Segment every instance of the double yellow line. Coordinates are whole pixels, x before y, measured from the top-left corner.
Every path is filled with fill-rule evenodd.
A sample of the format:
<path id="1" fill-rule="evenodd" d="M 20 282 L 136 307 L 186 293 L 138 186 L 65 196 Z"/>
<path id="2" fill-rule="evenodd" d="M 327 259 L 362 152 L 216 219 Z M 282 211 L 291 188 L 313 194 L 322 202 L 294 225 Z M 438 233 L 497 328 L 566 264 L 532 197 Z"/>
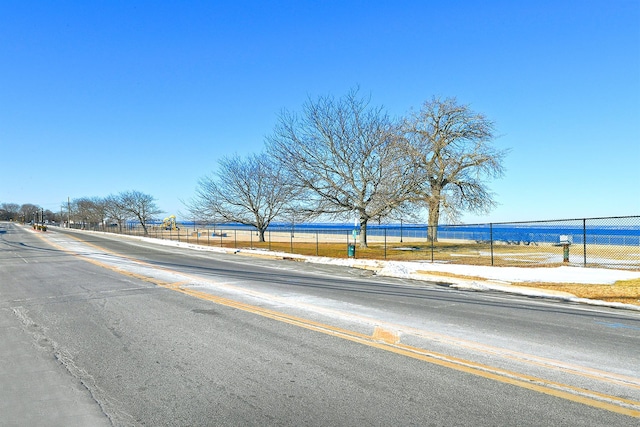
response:
<path id="1" fill-rule="evenodd" d="M 139 274 L 130 272 L 78 254 L 50 241 L 47 242 L 63 251 L 73 254 L 95 265 L 132 277 L 153 283 L 161 287 L 193 297 L 208 301 L 307 329 L 401 355 L 433 364 L 504 383 L 616 413 L 633 417 L 640 418 L 640 402 L 547 380 L 540 378 L 498 368 L 400 343 L 398 334 L 376 326 L 372 335 L 368 335 L 253 305 L 221 297 L 185 286 L 185 282 L 170 283 Z M 72 236 L 70 236 L 86 245 L 145 266 L 166 271 L 170 271 L 105 249 Z"/>

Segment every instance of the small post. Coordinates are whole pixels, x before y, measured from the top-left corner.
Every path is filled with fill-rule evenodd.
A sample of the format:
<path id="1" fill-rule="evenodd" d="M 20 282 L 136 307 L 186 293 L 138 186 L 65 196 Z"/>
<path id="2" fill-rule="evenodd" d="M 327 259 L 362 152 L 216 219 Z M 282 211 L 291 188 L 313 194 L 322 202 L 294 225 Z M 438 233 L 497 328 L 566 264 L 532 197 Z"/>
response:
<path id="1" fill-rule="evenodd" d="M 347 245 L 348 253 L 348 257 L 351 258 L 355 258 L 356 244 L 357 240 L 356 239 L 356 231 L 354 228 L 353 233 L 354 241 L 353 246 L 350 242 L 349 234 L 347 234 L 347 241 L 348 247 Z"/>
<path id="2" fill-rule="evenodd" d="M 433 264 L 434 260 L 434 234 L 432 230 L 430 237 L 431 237 L 431 261 Z M 429 237 L 429 226 L 427 226 L 427 234 Z"/>
<path id="3" fill-rule="evenodd" d="M 587 263 L 587 256 L 586 237 L 586 219 L 583 219 L 583 266 L 586 267 Z"/>
<path id="4" fill-rule="evenodd" d="M 569 260 L 569 246 L 571 245 L 572 241 L 573 240 L 571 235 L 560 235 L 560 245 L 562 246 L 563 250 L 563 262 L 568 264 Z"/>
<path id="5" fill-rule="evenodd" d="M 492 267 L 494 264 L 494 245 L 493 232 L 492 223 L 490 223 L 490 244 L 491 262 Z"/>
<path id="6" fill-rule="evenodd" d="M 387 230 L 388 229 L 384 228 L 384 258 L 386 261 L 387 257 Z"/>
<path id="7" fill-rule="evenodd" d="M 347 251 L 349 257 L 350 243 L 350 236 L 348 231 L 347 234 Z"/>

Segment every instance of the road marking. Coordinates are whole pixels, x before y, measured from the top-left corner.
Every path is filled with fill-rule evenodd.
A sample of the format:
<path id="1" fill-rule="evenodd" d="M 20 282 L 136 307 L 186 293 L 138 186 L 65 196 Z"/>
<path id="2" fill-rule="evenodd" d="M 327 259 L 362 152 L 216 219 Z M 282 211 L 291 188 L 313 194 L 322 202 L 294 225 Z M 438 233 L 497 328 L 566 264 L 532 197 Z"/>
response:
<path id="1" fill-rule="evenodd" d="M 640 418 L 640 402 L 605 394 L 510 371 L 505 370 L 399 343 L 391 343 L 379 337 L 394 336 L 392 331 L 374 333 L 372 336 L 290 315 L 280 312 L 213 295 L 205 292 L 170 284 L 168 288 L 194 297 L 241 310 L 283 322 L 330 335 L 434 364 L 520 387 L 598 408 L 634 417 Z"/>
<path id="2" fill-rule="evenodd" d="M 640 418 L 640 402 L 547 380 L 532 376 L 498 368 L 400 343 L 400 339 L 397 333 L 380 327 L 375 328 L 372 335 L 365 334 L 249 304 L 214 295 L 185 286 L 189 281 L 168 282 L 140 274 L 124 270 L 69 250 L 47 239 L 51 245 L 63 251 L 74 255 L 93 264 L 127 276 L 155 284 L 160 287 L 200 299 L 208 301 L 307 329 L 437 365 L 545 394 L 608 411 L 633 417 Z M 76 240 L 103 252 L 112 254 L 161 271 L 172 271 L 113 252 L 72 236 L 68 236 Z M 185 272 L 179 274 L 189 276 Z M 37 235 L 43 239 L 43 235 Z"/>

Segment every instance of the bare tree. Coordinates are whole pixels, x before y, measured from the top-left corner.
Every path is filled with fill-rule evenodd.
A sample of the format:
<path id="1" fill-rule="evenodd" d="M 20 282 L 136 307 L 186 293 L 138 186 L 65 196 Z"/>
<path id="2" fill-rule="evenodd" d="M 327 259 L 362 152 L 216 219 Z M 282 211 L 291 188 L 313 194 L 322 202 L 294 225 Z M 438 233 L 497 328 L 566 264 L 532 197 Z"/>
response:
<path id="1" fill-rule="evenodd" d="M 131 215 L 126 209 L 120 196 L 114 195 L 108 195 L 104 200 L 105 218 L 110 221 L 114 221 L 118 224 L 119 232 L 122 233 L 124 225 L 126 221 Z"/>
<path id="2" fill-rule="evenodd" d="M 20 205 L 13 203 L 2 203 L 0 206 L 0 219 L 5 220 L 17 220 L 21 217 L 20 213 Z"/>
<path id="3" fill-rule="evenodd" d="M 20 206 L 19 214 L 24 218 L 25 222 L 33 221 L 38 222 L 38 216 L 42 210 L 40 206 L 32 204 L 27 203 Z"/>
<path id="4" fill-rule="evenodd" d="M 195 216 L 243 224 L 253 226 L 258 230 L 260 242 L 265 242 L 265 232 L 270 223 L 276 218 L 281 215 L 294 197 L 294 192 L 285 177 L 285 171 L 279 170 L 270 158 L 265 154 L 254 154 L 246 157 L 241 157 L 237 155 L 222 158 L 218 163 L 218 168 L 212 176 L 208 176 L 199 180 L 195 198 L 188 206 L 189 211 Z"/>
<path id="5" fill-rule="evenodd" d="M 101 197 L 91 197 L 92 207 L 92 217 L 93 221 L 97 224 L 103 229 L 104 229 L 107 216 L 107 212 L 106 199 Z"/>
<path id="6" fill-rule="evenodd" d="M 122 208 L 134 218 L 138 220 L 144 231 L 144 235 L 148 235 L 148 230 L 147 225 L 149 221 L 162 212 L 155 203 L 155 199 L 152 195 L 145 194 L 139 191 L 127 191 L 119 194 L 118 197 Z"/>
<path id="7" fill-rule="evenodd" d="M 417 184 L 416 199 L 426 203 L 428 210 L 429 238 L 437 241 L 437 229 L 442 209 L 453 218 L 457 218 L 461 211 L 486 212 L 495 205 L 492 194 L 486 184 L 487 179 L 503 176 L 502 162 L 508 150 L 499 150 L 491 145 L 495 137 L 494 124 L 482 114 L 473 112 L 467 105 L 458 104 L 455 98 L 440 99 L 435 97 L 424 103 L 420 111 L 410 115 L 404 122 L 404 134 L 407 140 L 408 151 L 418 179 Z"/>
<path id="8" fill-rule="evenodd" d="M 104 208 L 104 199 L 97 197 L 81 197 L 83 198 L 78 198 L 71 201 L 71 215 L 73 216 L 75 223 L 80 223 L 83 229 L 86 228 L 92 228 L 96 227 L 104 222 L 105 215 Z"/>
<path id="9" fill-rule="evenodd" d="M 368 98 L 360 97 L 357 90 L 352 90 L 345 96 L 338 99 L 329 96 L 307 101 L 300 116 L 285 111 L 280 116 L 273 134 L 267 139 L 268 151 L 294 179 L 295 184 L 305 193 L 303 198 L 308 212 L 340 219 L 351 219 L 355 215 L 360 225 L 360 247 L 367 247 L 367 225 L 369 220 L 386 216 L 400 205 L 405 198 L 411 184 L 407 170 L 398 157 L 397 144 L 398 130 L 381 107 L 370 107 Z"/>

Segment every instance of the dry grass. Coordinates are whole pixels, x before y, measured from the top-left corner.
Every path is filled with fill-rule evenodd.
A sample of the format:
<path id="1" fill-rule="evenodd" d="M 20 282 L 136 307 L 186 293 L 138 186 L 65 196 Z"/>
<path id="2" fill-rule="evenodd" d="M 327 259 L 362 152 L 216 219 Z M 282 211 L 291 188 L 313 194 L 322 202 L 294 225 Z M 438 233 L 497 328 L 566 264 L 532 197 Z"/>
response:
<path id="1" fill-rule="evenodd" d="M 535 282 L 518 282 L 517 286 L 529 287 L 538 289 L 558 291 L 569 293 L 581 298 L 595 299 L 605 301 L 622 303 L 640 305 L 640 279 L 633 279 L 635 280 L 619 281 L 611 285 L 571 284 L 557 283 Z M 469 280 L 486 280 L 482 277 L 461 275 L 445 272 L 435 272 L 429 271 L 423 273 L 435 276 L 451 277 Z"/>
<path id="2" fill-rule="evenodd" d="M 568 292 L 582 298 L 594 299 L 611 302 L 618 302 L 628 304 L 640 305 L 640 279 L 625 281 L 619 281 L 611 285 L 595 285 L 573 284 L 535 283 L 520 283 L 517 285 L 541 289 L 545 289 Z"/>

